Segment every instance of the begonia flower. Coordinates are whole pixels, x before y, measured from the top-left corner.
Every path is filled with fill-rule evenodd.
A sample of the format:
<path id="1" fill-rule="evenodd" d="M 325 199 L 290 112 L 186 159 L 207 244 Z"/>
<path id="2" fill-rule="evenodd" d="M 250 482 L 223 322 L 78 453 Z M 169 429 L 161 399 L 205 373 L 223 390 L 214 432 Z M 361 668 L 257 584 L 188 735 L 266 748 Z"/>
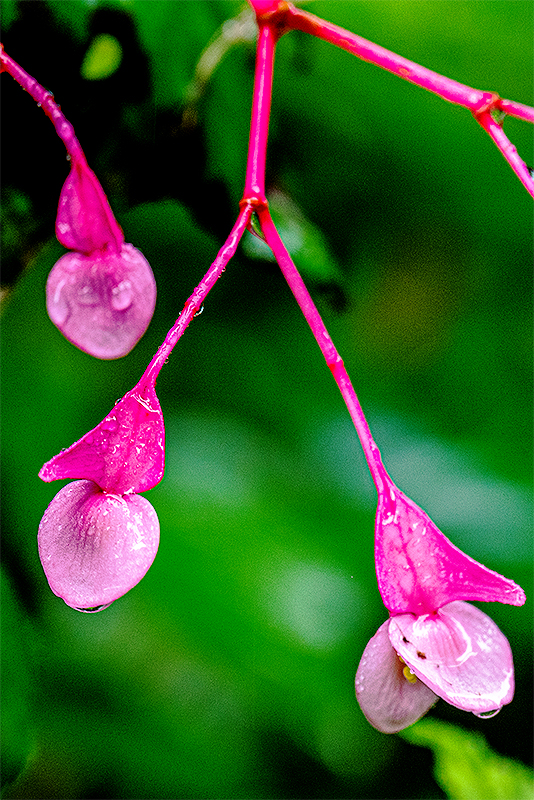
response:
<path id="1" fill-rule="evenodd" d="M 126 355 L 143 335 L 153 315 L 156 298 L 156 284 L 149 264 L 139 250 L 124 241 L 123 232 L 114 217 L 102 187 L 82 156 L 74 159 L 61 193 L 56 221 L 56 235 L 61 244 L 73 252 L 67 253 L 56 262 L 49 275 L 46 290 L 48 315 L 68 340 L 85 352 L 102 359 L 114 359 Z"/>
<path id="2" fill-rule="evenodd" d="M 136 493 L 151 489 L 162 479 L 164 470 L 164 423 L 160 405 L 152 383 L 140 383 L 120 400 L 102 422 L 67 449 L 61 452 L 43 466 L 39 474 L 45 482 L 72 477 L 80 479 L 63 487 L 48 506 L 39 526 L 38 545 L 41 562 L 52 591 L 63 599 L 68 605 L 81 611 L 99 611 L 127 592 L 141 580 L 155 558 L 159 543 L 159 525 L 156 513 L 148 500 Z"/>
<path id="3" fill-rule="evenodd" d="M 492 716 L 513 699 L 514 673 L 512 654 L 508 641 L 493 621 L 479 609 L 463 601 L 470 600 L 523 605 L 526 595 L 517 584 L 470 558 L 451 543 L 424 512 L 398 489 L 384 471 L 384 490 L 380 491 L 375 530 L 375 558 L 379 592 L 390 615 L 366 646 L 356 673 L 356 695 L 364 715 L 375 728 L 386 733 L 397 732 L 417 721 L 440 697 L 452 705 L 482 717 Z"/>

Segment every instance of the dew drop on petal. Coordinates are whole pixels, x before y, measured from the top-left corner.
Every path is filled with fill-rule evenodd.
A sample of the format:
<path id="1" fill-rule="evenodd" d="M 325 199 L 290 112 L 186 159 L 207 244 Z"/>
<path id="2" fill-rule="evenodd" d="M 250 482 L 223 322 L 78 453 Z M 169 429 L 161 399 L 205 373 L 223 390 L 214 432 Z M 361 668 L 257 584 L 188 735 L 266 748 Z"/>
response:
<path id="1" fill-rule="evenodd" d="M 68 340 L 85 352 L 102 359 L 114 359 L 126 355 L 143 335 L 152 317 L 156 299 L 156 285 L 150 266 L 142 254 L 130 244 L 123 244 L 120 253 L 102 252 L 86 255 L 76 252 L 69 253 L 60 258 L 51 271 L 47 283 L 47 307 L 50 318 Z"/>
<path id="2" fill-rule="evenodd" d="M 133 301 L 133 293 L 131 283 L 129 280 L 124 280 L 112 289 L 111 302 L 112 307 L 116 310 L 122 311 L 130 307 Z"/>
<path id="3" fill-rule="evenodd" d="M 478 713 L 473 712 L 476 717 L 481 718 L 491 718 L 495 716 L 499 713 L 501 709 L 497 708 L 492 710 L 487 711 Z"/>

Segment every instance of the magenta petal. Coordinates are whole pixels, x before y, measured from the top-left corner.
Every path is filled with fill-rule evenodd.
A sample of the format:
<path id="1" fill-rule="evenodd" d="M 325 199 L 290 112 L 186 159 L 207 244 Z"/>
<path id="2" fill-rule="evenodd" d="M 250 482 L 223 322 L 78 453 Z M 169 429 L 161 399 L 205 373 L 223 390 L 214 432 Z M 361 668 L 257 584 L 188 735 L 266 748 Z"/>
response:
<path id="1" fill-rule="evenodd" d="M 121 229 L 114 217 L 105 194 L 96 176 L 85 161 L 79 160 L 72 163 L 71 169 L 61 191 L 56 222 L 56 235 L 59 242 L 68 249 L 87 254 L 104 249 L 119 252 L 124 239 Z"/>
<path id="2" fill-rule="evenodd" d="M 364 715 L 373 727 L 384 733 L 395 733 L 414 723 L 424 715 L 438 699 L 434 693 L 425 684 L 418 680 L 412 683 L 405 678 L 403 672 L 404 667 L 392 646 L 388 635 L 389 619 L 381 625 L 366 646 L 356 673 L 356 696 Z"/>
<path id="3" fill-rule="evenodd" d="M 379 497 L 375 533 L 375 559 L 379 589 L 384 604 L 392 614 L 410 612 L 416 615 L 431 612 L 454 600 L 468 600 L 493 601 L 521 606 L 525 601 L 525 594 L 517 584 L 480 564 L 455 547 L 436 526 L 425 512 L 391 483 Z"/>
<path id="4" fill-rule="evenodd" d="M 68 340 L 85 352 L 102 359 L 114 359 L 127 355 L 144 333 L 153 315 L 156 299 L 156 284 L 149 264 L 140 251 L 129 244 L 123 244 L 120 252 L 95 253 L 89 256 L 75 252 L 66 254 L 57 261 L 49 275 L 46 288 L 47 308 L 50 318 Z"/>
<path id="5" fill-rule="evenodd" d="M 63 487 L 49 505 L 40 523 L 38 537 L 39 555 L 51 589 L 70 606 L 82 610 L 107 605 L 123 595 L 140 581 L 154 560 L 159 545 L 159 522 L 153 507 L 144 497 L 133 495 L 123 497 L 103 493 L 92 481 L 78 481 Z"/>
<path id="6" fill-rule="evenodd" d="M 101 423 L 68 448 L 54 457 L 41 468 L 39 477 L 46 482 L 67 478 L 76 478 L 92 480 L 104 491 L 122 495 L 146 491 L 154 487 L 162 479 L 164 471 L 165 441 L 164 420 L 154 386 L 148 385 L 141 389 L 138 385 L 123 397 Z"/>
<path id="7" fill-rule="evenodd" d="M 416 618 L 410 614 L 404 614 L 393 617 L 389 624 L 389 637 L 392 645 L 414 673 L 438 695 L 452 705 L 464 710 L 479 714 L 497 710 L 512 700 L 514 692 L 514 670 L 511 650 L 507 639 L 491 619 L 476 607 L 464 602 L 452 602 L 433 614 L 426 614 Z"/>

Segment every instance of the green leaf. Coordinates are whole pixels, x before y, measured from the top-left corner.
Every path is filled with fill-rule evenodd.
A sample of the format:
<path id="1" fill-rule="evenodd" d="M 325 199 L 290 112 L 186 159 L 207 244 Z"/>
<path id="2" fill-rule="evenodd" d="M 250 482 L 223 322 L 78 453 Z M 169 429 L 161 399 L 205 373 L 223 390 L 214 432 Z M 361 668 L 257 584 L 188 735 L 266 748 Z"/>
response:
<path id="1" fill-rule="evenodd" d="M 113 36 L 109 34 L 99 34 L 92 39 L 81 66 L 81 76 L 87 80 L 102 80 L 107 78 L 117 71 L 122 61 L 122 48 L 120 42 Z"/>
<path id="2" fill-rule="evenodd" d="M 469 732 L 450 724 L 426 718 L 399 734 L 412 744 L 429 747 L 433 750 L 435 759 L 435 778 L 451 800 L 525 800 L 530 800 L 534 795 L 534 778 L 531 771 L 521 763 L 497 754 L 490 749 L 481 734 Z"/>

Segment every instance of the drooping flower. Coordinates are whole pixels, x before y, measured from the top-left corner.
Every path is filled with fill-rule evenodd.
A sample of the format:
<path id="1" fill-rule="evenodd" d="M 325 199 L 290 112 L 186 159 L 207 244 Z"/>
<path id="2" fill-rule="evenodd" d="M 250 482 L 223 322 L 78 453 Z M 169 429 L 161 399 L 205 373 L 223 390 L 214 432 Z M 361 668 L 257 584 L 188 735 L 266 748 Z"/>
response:
<path id="1" fill-rule="evenodd" d="M 140 581 L 154 560 L 159 544 L 159 525 L 156 513 L 149 501 L 136 493 L 151 489 L 162 479 L 164 470 L 164 421 L 153 384 L 141 382 L 125 396 L 96 427 L 67 449 L 61 452 L 43 466 L 39 474 L 44 481 L 71 478 L 80 479 L 63 487 L 48 506 L 39 526 L 38 545 L 41 562 L 52 591 L 63 599 L 68 605 L 81 611 L 100 611 L 128 591 Z"/>
<path id="2" fill-rule="evenodd" d="M 56 221 L 56 235 L 61 244 L 73 252 L 67 253 L 58 260 L 51 271 L 47 283 L 47 309 L 51 320 L 71 342 L 84 351 L 102 359 L 113 359 L 126 355 L 143 335 L 153 315 L 156 298 L 156 284 L 149 264 L 140 251 L 125 242 L 122 231 L 115 219 L 100 183 L 82 156 L 73 159 L 71 169 L 61 192 Z"/>
<path id="3" fill-rule="evenodd" d="M 365 716 L 374 727 L 385 733 L 396 732 L 419 720 L 440 697 L 452 705 L 480 716 L 492 716 L 513 699 L 514 673 L 512 654 L 508 641 L 493 621 L 479 609 L 463 601 L 470 600 L 522 605 L 525 601 L 524 592 L 517 584 L 480 564 L 455 547 L 435 525 L 425 512 L 399 490 L 384 471 L 384 490 L 379 495 L 375 532 L 375 558 L 379 592 L 390 615 L 366 646 L 356 673 L 356 695 Z"/>

